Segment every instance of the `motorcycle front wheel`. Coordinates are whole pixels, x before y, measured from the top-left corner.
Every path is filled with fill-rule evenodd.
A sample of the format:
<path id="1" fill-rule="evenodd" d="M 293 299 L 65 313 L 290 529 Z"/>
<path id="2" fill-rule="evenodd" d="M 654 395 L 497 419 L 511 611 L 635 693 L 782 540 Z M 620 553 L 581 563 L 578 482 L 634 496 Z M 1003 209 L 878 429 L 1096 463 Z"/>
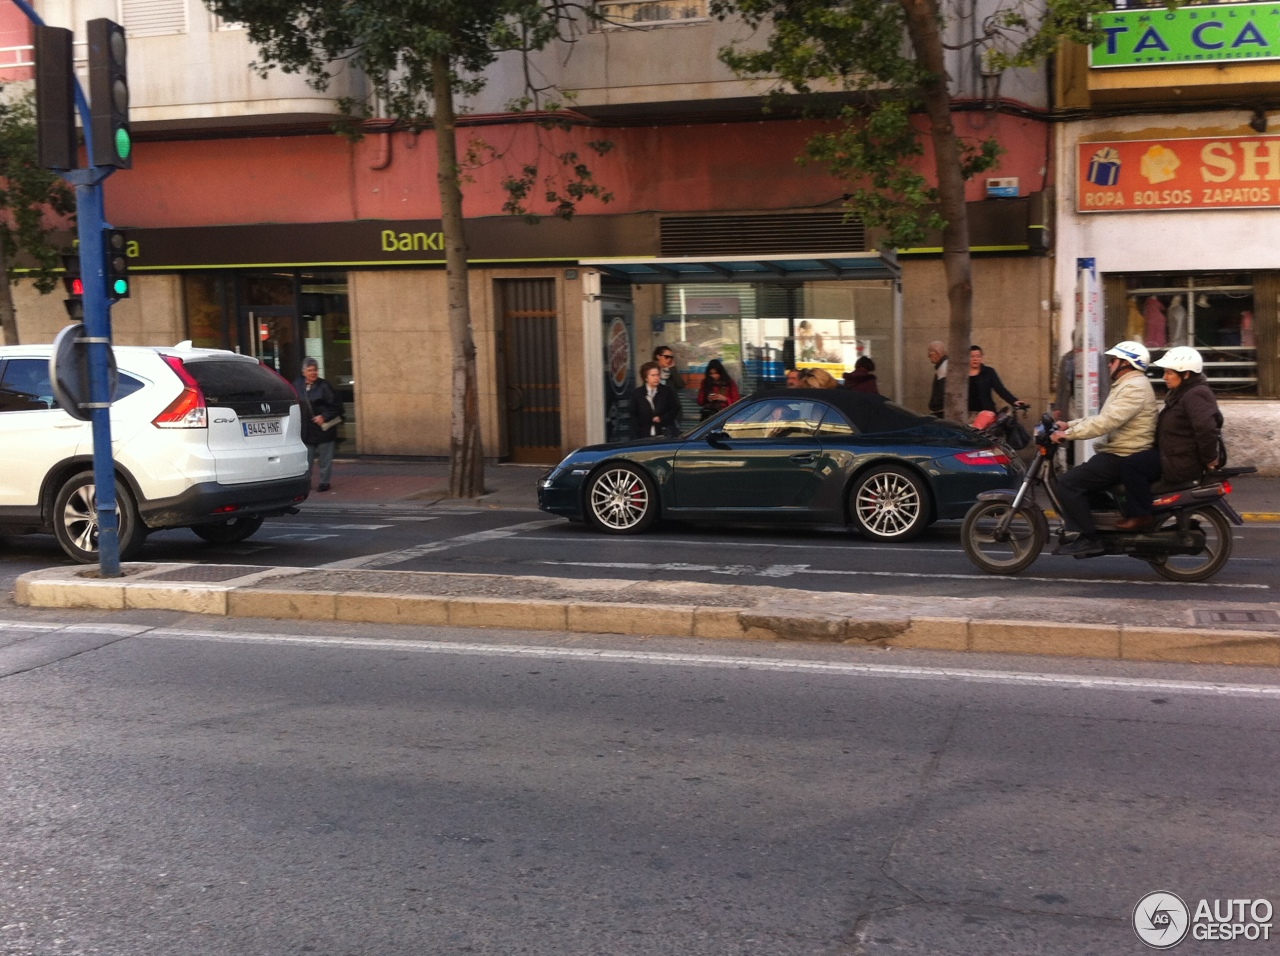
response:
<path id="1" fill-rule="evenodd" d="M 999 527 L 1013 509 L 1011 503 L 1006 501 L 980 501 L 971 508 L 964 519 L 961 535 L 965 552 L 973 563 L 987 573 L 1008 575 L 1018 573 L 1032 564 L 1040 554 L 1049 536 L 1048 522 L 1039 507 L 1018 506 L 1009 519 L 1006 533 L 1001 533 Z"/>
<path id="2" fill-rule="evenodd" d="M 1180 582 L 1196 582 L 1206 580 L 1220 571 L 1230 558 L 1233 541 L 1231 527 L 1227 519 L 1219 509 L 1209 504 L 1195 509 L 1190 515 L 1190 526 L 1197 527 L 1205 536 L 1205 548 L 1197 555 L 1173 555 L 1150 560 L 1153 569 L 1165 579 Z M 1171 517 L 1155 530 L 1169 531 L 1176 527 L 1176 518 Z"/>

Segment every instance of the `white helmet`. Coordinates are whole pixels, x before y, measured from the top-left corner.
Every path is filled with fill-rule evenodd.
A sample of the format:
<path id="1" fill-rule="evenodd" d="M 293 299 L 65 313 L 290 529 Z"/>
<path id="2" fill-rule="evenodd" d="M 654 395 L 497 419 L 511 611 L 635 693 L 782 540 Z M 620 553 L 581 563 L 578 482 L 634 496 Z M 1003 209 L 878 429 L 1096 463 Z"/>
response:
<path id="1" fill-rule="evenodd" d="M 1116 357 L 1128 362 L 1137 369 L 1144 372 L 1147 370 L 1150 359 L 1149 350 L 1140 342 L 1128 340 L 1119 343 L 1104 354 Z"/>
<path id="2" fill-rule="evenodd" d="M 1170 369 L 1179 372 L 1186 372 L 1201 373 L 1203 369 L 1203 358 L 1197 350 L 1188 346 L 1179 346 L 1169 349 L 1167 353 L 1153 364 L 1158 367 Z"/>

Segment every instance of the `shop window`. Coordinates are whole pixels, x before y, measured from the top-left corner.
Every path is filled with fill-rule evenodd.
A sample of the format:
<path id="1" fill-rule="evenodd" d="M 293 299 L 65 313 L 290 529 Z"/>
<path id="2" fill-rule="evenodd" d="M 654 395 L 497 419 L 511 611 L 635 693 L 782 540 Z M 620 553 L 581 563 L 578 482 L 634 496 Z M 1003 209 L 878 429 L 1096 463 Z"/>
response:
<path id="1" fill-rule="evenodd" d="M 1142 341 L 1157 359 L 1173 346 L 1191 345 L 1201 352 L 1205 362 L 1205 374 L 1214 390 L 1223 395 L 1259 396 L 1258 323 L 1252 274 L 1149 275 L 1123 276 L 1125 309 L 1122 330 L 1113 321 L 1108 324 L 1122 337 Z"/>
<path id="2" fill-rule="evenodd" d="M 235 324 L 227 321 L 228 277 L 216 274 L 199 273 L 183 275 L 183 283 L 187 337 L 196 347 L 237 350 L 238 342 L 235 332 Z"/>

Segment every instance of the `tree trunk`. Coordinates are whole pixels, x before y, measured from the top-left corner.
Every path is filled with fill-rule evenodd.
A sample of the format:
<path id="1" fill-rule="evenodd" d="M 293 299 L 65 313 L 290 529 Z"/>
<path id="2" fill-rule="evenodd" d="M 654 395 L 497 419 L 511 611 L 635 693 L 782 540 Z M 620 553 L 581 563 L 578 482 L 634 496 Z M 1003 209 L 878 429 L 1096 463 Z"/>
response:
<path id="1" fill-rule="evenodd" d="M 452 96 L 450 64 L 447 57 L 437 56 L 433 62 L 435 111 L 438 169 L 437 178 L 441 202 L 442 226 L 445 246 L 449 328 L 452 347 L 452 379 L 449 495 L 454 498 L 473 498 L 484 494 L 483 451 L 480 428 L 475 346 L 471 321 L 466 240 L 456 150 L 456 126 Z"/>
<path id="2" fill-rule="evenodd" d="M 0 292 L 0 330 L 3 334 L 3 345 L 15 345 L 19 343 L 18 331 L 16 321 L 16 311 L 13 303 L 12 286 L 9 280 L 9 263 L 2 244 L 0 244 L 0 279 L 3 283 L 3 288 Z"/>
<path id="3" fill-rule="evenodd" d="M 906 27 L 918 61 L 929 76 L 922 91 L 934 151 L 940 210 L 945 223 L 942 236 L 943 258 L 949 304 L 948 367 L 944 416 L 952 421 L 968 421 L 968 359 L 972 330 L 972 277 L 964 177 L 962 169 L 960 143 L 953 124 L 944 49 L 940 26 L 940 11 L 936 0 L 900 0 L 906 14 Z"/>

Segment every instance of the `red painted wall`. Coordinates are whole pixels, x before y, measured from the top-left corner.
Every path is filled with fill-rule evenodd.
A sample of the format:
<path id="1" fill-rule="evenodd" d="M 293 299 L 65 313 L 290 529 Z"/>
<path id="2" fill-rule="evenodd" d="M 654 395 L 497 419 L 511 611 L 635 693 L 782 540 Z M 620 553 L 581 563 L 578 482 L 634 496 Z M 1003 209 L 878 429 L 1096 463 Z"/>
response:
<path id="1" fill-rule="evenodd" d="M 0 48 L 18 47 L 31 45 L 33 41 L 31 23 L 15 4 L 3 1 L 0 5 Z M 0 53 L 0 82 L 11 82 L 31 79 L 35 73 L 31 67 L 17 67 L 13 65 L 21 59 L 30 62 L 32 58 L 30 51 L 11 52 Z"/>
<path id="2" fill-rule="evenodd" d="M 439 218 L 433 134 L 392 136 L 391 161 L 382 169 L 370 168 L 386 158 L 382 134 L 372 134 L 356 145 L 334 135 L 137 143 L 133 170 L 116 173 L 106 184 L 108 218 L 123 226 L 150 228 L 276 222 L 316 222 L 367 219 L 409 220 Z M 651 211 L 711 212 L 819 207 L 838 203 L 847 188 L 816 166 L 795 163 L 806 139 L 822 127 L 811 121 L 756 122 L 549 132 L 528 124 L 462 128 L 460 141 L 481 140 L 506 149 L 507 156 L 475 168 L 465 189 L 465 213 L 471 217 L 502 215 L 502 181 L 542 147 L 545 156 L 575 147 L 615 199 L 607 205 L 589 199 L 580 206 L 581 214 Z M 1046 123 L 990 112 L 956 114 L 961 134 L 975 137 L 996 136 L 1006 149 L 999 169 L 986 175 L 1019 176 L 1023 194 L 1043 188 L 1049 133 Z M 607 156 L 597 157 L 583 143 L 605 137 L 615 144 Z M 969 183 L 969 199 L 983 198 L 983 181 Z"/>

